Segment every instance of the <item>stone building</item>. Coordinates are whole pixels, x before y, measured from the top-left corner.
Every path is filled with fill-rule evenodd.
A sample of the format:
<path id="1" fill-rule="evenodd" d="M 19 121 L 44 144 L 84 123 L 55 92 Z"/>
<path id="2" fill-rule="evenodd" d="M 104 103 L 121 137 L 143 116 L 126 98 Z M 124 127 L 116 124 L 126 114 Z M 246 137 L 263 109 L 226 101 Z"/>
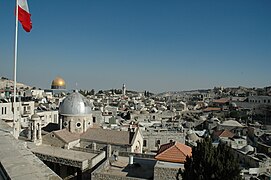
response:
<path id="1" fill-rule="evenodd" d="M 142 153 L 143 143 L 143 138 L 140 130 L 138 129 L 134 131 L 120 131 L 104 129 L 97 129 L 93 128 L 95 129 L 90 129 L 86 132 L 81 135 L 80 146 L 83 148 L 90 148 L 94 150 L 99 150 L 106 149 L 108 144 L 109 145 L 111 146 L 111 151 L 131 152 L 138 153 Z"/>
<path id="2" fill-rule="evenodd" d="M 173 131 L 153 130 L 151 131 L 143 131 L 143 138 L 144 136 L 143 143 L 143 150 L 146 152 L 156 151 L 159 149 L 160 145 L 175 141 L 182 142 L 180 143 L 185 143 L 185 134 L 181 132 Z"/>
<path id="3" fill-rule="evenodd" d="M 172 142 L 165 144 L 161 145 L 161 146 L 157 153 L 155 157 L 156 160 L 158 160 L 154 168 L 154 179 L 157 180 L 170 179 L 175 180 L 178 175 L 179 168 L 183 169 L 184 168 L 184 164 L 187 156 L 192 156 L 192 148 L 181 143 L 177 142 Z"/>
<path id="4" fill-rule="evenodd" d="M 26 121 L 27 119 L 31 117 L 30 116 L 34 114 L 34 101 L 28 101 L 26 102 L 16 102 L 16 119 L 20 118 L 22 122 L 21 123 L 27 122 Z M 9 121 L 13 121 L 13 111 L 12 102 L 1 102 L 0 105 L 0 119 L 2 119 L 9 123 Z"/>
<path id="5" fill-rule="evenodd" d="M 93 126 L 93 122 L 91 109 L 91 105 L 89 100 L 79 93 L 79 92 L 75 91 L 66 97 L 61 103 L 59 108 L 60 120 L 60 126 L 61 128 L 65 128 L 69 131 L 73 133 L 81 133 L 86 132 L 87 129 Z"/>

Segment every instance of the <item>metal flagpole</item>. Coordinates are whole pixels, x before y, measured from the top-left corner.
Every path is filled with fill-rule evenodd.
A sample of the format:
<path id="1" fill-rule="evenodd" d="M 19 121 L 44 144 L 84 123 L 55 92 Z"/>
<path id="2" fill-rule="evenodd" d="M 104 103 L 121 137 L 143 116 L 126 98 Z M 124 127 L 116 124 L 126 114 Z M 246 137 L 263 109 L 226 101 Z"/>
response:
<path id="1" fill-rule="evenodd" d="M 16 0 L 16 20 L 15 35 L 15 39 L 14 56 L 14 88 L 13 105 L 13 134 L 15 138 L 18 138 L 16 133 L 16 129 L 15 125 L 17 120 L 16 119 L 17 116 L 16 115 L 17 108 L 16 103 L 16 92 L 17 84 L 16 80 L 17 81 L 16 77 L 17 65 L 17 52 L 18 36 L 18 0 Z"/>

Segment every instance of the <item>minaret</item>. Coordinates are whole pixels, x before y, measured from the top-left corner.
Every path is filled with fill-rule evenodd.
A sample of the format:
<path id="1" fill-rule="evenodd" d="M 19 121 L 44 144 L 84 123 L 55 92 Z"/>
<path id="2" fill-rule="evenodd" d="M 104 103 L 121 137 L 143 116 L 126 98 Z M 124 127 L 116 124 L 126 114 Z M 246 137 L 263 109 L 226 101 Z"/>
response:
<path id="1" fill-rule="evenodd" d="M 125 96 L 126 94 L 126 89 L 125 84 L 123 84 L 122 91 L 122 95 Z"/>

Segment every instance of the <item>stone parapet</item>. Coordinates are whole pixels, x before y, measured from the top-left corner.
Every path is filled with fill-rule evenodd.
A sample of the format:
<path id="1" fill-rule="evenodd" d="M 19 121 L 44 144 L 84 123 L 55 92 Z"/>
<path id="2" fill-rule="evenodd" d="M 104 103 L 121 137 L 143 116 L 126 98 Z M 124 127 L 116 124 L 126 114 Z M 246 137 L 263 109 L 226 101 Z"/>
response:
<path id="1" fill-rule="evenodd" d="M 56 163 L 69 166 L 80 168 L 82 170 L 86 169 L 84 168 L 88 162 L 87 160 L 82 162 L 83 161 L 79 161 L 68 159 L 47 155 L 42 154 L 35 152 L 33 153 L 40 159 L 44 161 L 47 161 Z"/>

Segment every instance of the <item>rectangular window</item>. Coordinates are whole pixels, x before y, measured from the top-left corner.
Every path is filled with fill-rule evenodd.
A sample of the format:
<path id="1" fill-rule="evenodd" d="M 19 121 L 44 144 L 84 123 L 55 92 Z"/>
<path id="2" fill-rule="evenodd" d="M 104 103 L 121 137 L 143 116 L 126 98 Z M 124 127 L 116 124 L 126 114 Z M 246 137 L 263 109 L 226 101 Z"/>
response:
<path id="1" fill-rule="evenodd" d="M 143 140 L 143 147 L 146 147 L 147 145 L 147 140 Z"/>
<path id="2" fill-rule="evenodd" d="M 7 114 L 7 107 L 5 107 L 5 114 Z"/>
<path id="3" fill-rule="evenodd" d="M 156 147 L 159 147 L 161 142 L 160 141 L 159 139 L 155 141 L 157 142 L 155 143 Z"/>
<path id="4" fill-rule="evenodd" d="M 54 122 L 57 123 L 57 115 L 55 113 L 54 118 Z"/>
<path id="5" fill-rule="evenodd" d="M 4 107 L 2 107 L 2 115 L 4 112 Z"/>

